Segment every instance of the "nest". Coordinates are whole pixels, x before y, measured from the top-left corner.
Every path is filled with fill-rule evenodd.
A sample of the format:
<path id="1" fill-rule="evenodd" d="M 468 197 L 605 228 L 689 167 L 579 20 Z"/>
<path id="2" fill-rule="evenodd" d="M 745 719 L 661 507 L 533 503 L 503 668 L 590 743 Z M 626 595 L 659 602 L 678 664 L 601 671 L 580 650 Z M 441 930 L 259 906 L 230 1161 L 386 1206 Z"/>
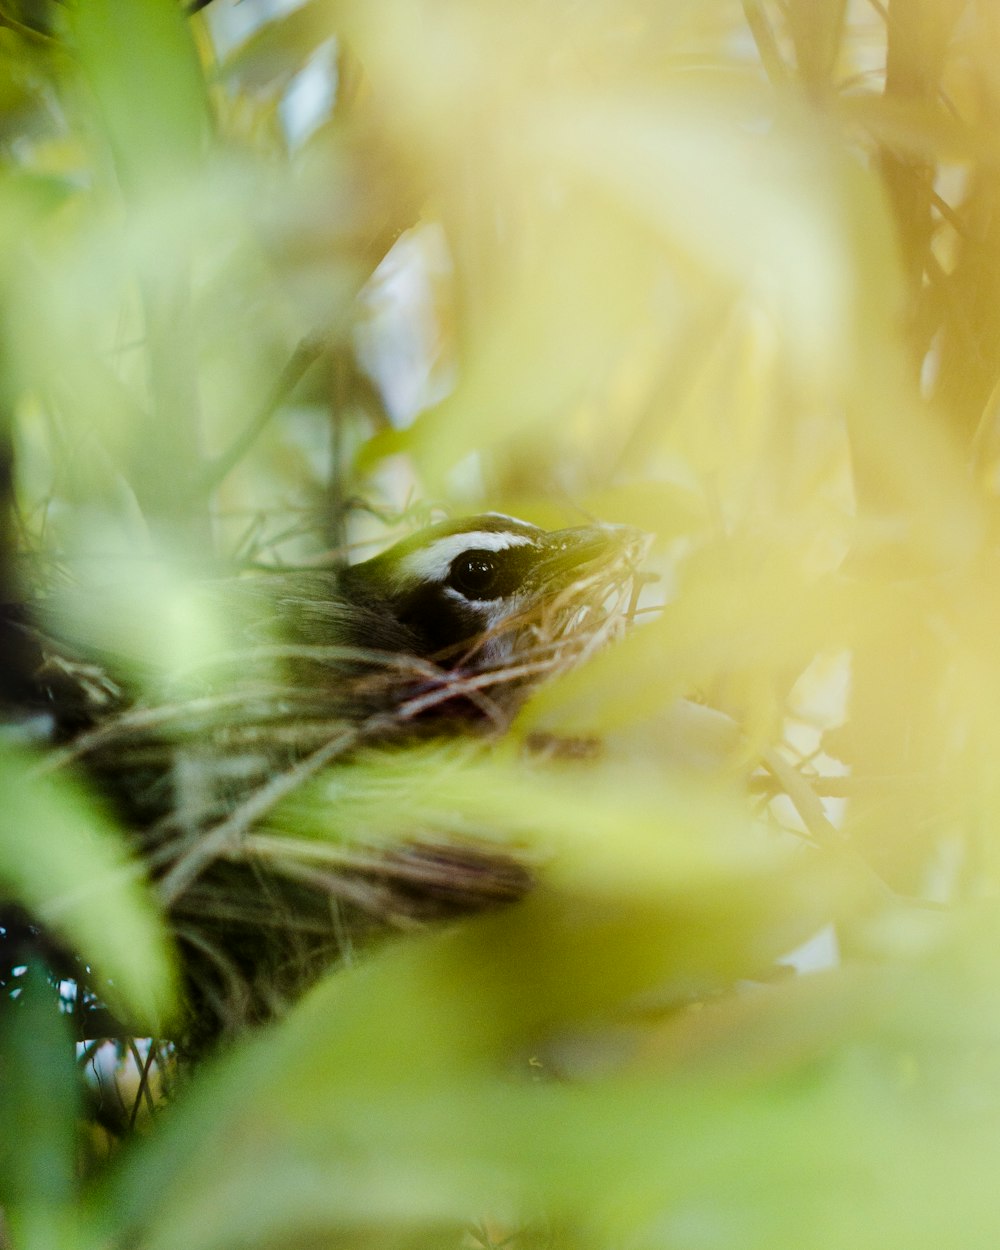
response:
<path id="1" fill-rule="evenodd" d="M 575 582 L 504 623 L 509 661 L 490 667 L 479 659 L 486 637 L 474 639 L 459 654 L 428 660 L 392 652 L 274 640 L 214 655 L 155 692 L 132 693 L 111 659 L 82 658 L 35 630 L 39 656 L 36 678 L 64 738 L 49 754 L 46 769 L 82 771 L 113 804 L 147 867 L 178 941 L 187 993 L 188 1014 L 173 1039 L 185 1053 L 197 1055 L 248 1026 L 279 1013 L 328 966 L 387 933 L 517 900 L 531 887 L 531 871 L 515 854 L 498 850 L 496 836 L 456 843 L 423 830 L 393 846 L 331 843 L 325 854 L 304 856 L 299 842 L 269 828 L 268 819 L 280 803 L 312 779 L 367 749 L 398 749 L 402 744 L 442 734 L 474 735 L 485 744 L 508 726 L 512 713 L 538 683 L 578 663 L 622 631 L 634 613 L 645 540 L 633 534 L 618 549 L 582 568 Z"/>

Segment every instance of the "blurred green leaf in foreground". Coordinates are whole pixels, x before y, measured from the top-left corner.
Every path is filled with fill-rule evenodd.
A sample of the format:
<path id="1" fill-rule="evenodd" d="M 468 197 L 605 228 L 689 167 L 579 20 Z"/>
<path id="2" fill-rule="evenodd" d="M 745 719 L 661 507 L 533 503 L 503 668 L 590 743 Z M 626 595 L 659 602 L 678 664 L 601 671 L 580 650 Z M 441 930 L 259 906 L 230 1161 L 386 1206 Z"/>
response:
<path id="1" fill-rule="evenodd" d="M 97 969 L 105 995 L 129 1018 L 150 1026 L 162 1021 L 173 1006 L 172 970 L 161 925 L 144 887 L 142 867 L 126 855 L 118 829 L 77 789 L 62 780 L 38 776 L 38 761 L 24 752 L 6 748 L 0 758 L 0 782 L 5 800 L 0 821 L 0 876 L 4 897 L 24 906 Z"/>

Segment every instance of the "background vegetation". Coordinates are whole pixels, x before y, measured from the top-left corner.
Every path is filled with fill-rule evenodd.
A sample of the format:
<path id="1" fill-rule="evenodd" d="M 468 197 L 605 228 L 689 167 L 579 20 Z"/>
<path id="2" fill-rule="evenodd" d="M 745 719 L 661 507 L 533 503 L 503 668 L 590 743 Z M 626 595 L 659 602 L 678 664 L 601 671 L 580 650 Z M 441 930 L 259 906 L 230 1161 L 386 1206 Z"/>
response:
<path id="1" fill-rule="evenodd" d="M 125 1149 L 78 1132 L 75 1064 L 56 985 L 27 971 L 7 987 L 0 1058 L 0 1200 L 14 1247 L 614 1246 L 683 1249 L 996 1246 L 1000 1112 L 998 492 L 1000 481 L 1000 11 L 988 0 L 509 0 L 313 0 L 265 13 L 219 0 L 187 15 L 171 0 L 4 0 L 0 7 L 0 396 L 6 471 L 0 577 L 6 599 L 83 588 L 105 605 L 87 625 L 95 644 L 169 667 L 209 644 L 184 590 L 191 578 L 236 565 L 308 561 L 394 535 L 442 504 L 457 513 L 491 507 L 557 526 L 588 514 L 650 530 L 664 606 L 617 647 L 542 690 L 489 753 L 433 744 L 336 768 L 283 817 L 292 836 L 326 822 L 344 837 L 473 832 L 530 859 L 540 887 L 517 908 L 403 940 L 328 978 L 287 1016 L 188 1080 Z M 81 953 L 115 1005 L 156 1032 L 172 1009 L 173 961 L 156 900 L 96 793 L 39 770 L 40 747 L 21 723 L 0 755 L 0 875 L 5 891 Z M 539 736 L 604 744 L 596 759 L 542 761 L 520 749 Z M 5 696 L 17 704 L 17 655 L 9 642 Z"/>

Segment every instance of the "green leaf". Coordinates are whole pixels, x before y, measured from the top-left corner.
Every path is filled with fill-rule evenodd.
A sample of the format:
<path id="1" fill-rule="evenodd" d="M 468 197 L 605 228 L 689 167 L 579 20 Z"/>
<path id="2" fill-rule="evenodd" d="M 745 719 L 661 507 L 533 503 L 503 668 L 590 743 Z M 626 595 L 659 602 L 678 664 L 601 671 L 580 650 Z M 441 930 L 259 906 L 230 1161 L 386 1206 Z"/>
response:
<path id="1" fill-rule="evenodd" d="M 992 1246 L 1000 1231 L 991 1185 L 1000 1120 L 994 1036 L 1000 1016 L 994 930 L 879 966 L 850 968 L 741 992 L 660 1017 L 635 1014 L 625 1034 L 579 1033 L 562 1047 L 577 1079 L 533 1083 L 508 1008 L 527 997 L 544 1006 L 535 974 L 548 956 L 546 929 L 536 930 L 532 948 L 505 943 L 520 922 L 515 914 L 395 951 L 358 973 L 331 979 L 282 1027 L 207 1076 L 151 1149 L 122 1174 L 106 1205 L 116 1234 L 145 1229 L 154 1249 L 214 1250 L 350 1238 L 361 1227 L 375 1244 L 414 1245 L 489 1212 L 519 1228 L 535 1213 L 578 1232 L 571 1244 L 693 1245 L 719 1250 L 821 1250 Z M 605 1066 L 582 1080 L 587 1052 Z M 493 1047 L 468 1049 L 475 1035 L 494 1038 Z"/>
<path id="2" fill-rule="evenodd" d="M 264 23 L 227 57 L 218 74 L 232 88 L 247 91 L 274 90 L 285 84 L 290 77 L 299 72 L 321 43 L 333 34 L 329 6 L 322 0 L 309 0 L 289 12 Z"/>
<path id="3" fill-rule="evenodd" d="M 679 592 L 657 619 L 634 629 L 626 638 L 585 665 L 568 671 L 542 687 L 524 708 L 517 721 L 522 732 L 543 731 L 574 735 L 612 732 L 651 716 L 681 697 L 714 692 L 730 681 L 734 702 L 745 688 L 758 694 L 785 673 L 798 674 L 818 652 L 844 647 L 875 626 L 881 602 L 868 591 L 835 576 L 816 577 L 809 570 L 810 555 L 805 533 L 791 542 L 773 537 L 710 543 L 686 561 Z M 737 715 L 745 710 L 737 704 L 722 709 Z"/>
<path id="4" fill-rule="evenodd" d="M 884 235 L 888 226 L 875 188 L 802 117 L 783 117 L 772 97 L 719 83 L 709 92 L 695 82 L 648 92 L 550 97 L 532 118 L 530 135 L 539 157 L 580 182 L 580 191 L 610 195 L 633 219 L 634 229 L 653 228 L 667 251 L 704 276 L 737 288 L 773 316 L 791 356 L 817 379 L 843 369 L 850 358 L 859 311 L 856 305 L 866 237 Z M 878 252 L 879 283 L 887 300 L 897 288 L 898 276 L 887 251 Z M 854 219 L 854 204 L 864 208 L 864 224 Z"/>
<path id="5" fill-rule="evenodd" d="M 39 966 L 30 967 L 0 1004 L 0 1204 L 7 1213 L 18 1250 L 44 1250 L 65 1244 L 74 1193 L 75 1125 L 78 1091 L 72 1043 L 60 1013 L 57 991 Z"/>
<path id="6" fill-rule="evenodd" d="M 72 14 L 72 29 L 80 62 L 99 109 L 123 184 L 138 196 L 196 172 L 206 147 L 209 125 L 207 102 L 202 73 L 181 5 L 172 0 L 132 0 L 127 5 L 108 0 L 77 0 Z"/>
<path id="7" fill-rule="evenodd" d="M 0 753 L 0 792 L 4 797 L 0 818 L 0 893 L 18 902 L 75 949 L 102 979 L 102 990 L 118 1012 L 153 1026 L 172 1010 L 174 985 L 164 927 L 145 885 L 143 869 L 129 857 L 118 830 L 77 784 L 62 776 L 38 775 L 36 760 L 26 753 L 6 745 Z"/>

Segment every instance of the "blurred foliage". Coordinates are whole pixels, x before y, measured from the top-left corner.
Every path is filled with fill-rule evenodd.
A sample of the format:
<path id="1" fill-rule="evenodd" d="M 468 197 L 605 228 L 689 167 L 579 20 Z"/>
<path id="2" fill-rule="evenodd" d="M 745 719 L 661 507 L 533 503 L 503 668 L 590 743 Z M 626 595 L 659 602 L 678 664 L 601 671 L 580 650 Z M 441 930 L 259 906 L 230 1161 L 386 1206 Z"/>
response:
<path id="1" fill-rule="evenodd" d="M 143 887 L 141 867 L 126 858 L 119 834 L 112 822 L 91 803 L 88 796 L 62 778 L 43 778 L 38 763 L 25 753 L 8 747 L 0 758 L 0 783 L 4 796 L 4 810 L 0 822 L 0 880 L 19 902 L 92 962 L 101 978 L 104 997 L 147 1026 L 162 1022 L 172 1003 L 171 967 L 164 951 L 165 934 Z"/>
<path id="2" fill-rule="evenodd" d="M 16 1247 L 625 1246 L 678 1249 L 995 1246 L 1000 1228 L 992 1187 L 1000 1140 L 998 492 L 1000 488 L 1000 11 L 988 0 L 551 0 L 350 0 L 182 7 L 173 0 L 1 0 L 0 17 L 0 588 L 7 603 L 42 594 L 68 630 L 82 589 L 107 609 L 82 624 L 90 645 L 177 667 L 212 649 L 215 626 L 191 608 L 190 578 L 261 564 L 310 564 L 400 532 L 437 508 L 505 510 L 549 526 L 590 514 L 652 531 L 661 610 L 617 646 L 539 691 L 498 745 L 433 744 L 362 755 L 311 780 L 252 834 L 323 867 L 398 838 L 471 837 L 518 852 L 538 873 L 538 890 L 515 908 L 400 942 L 327 978 L 281 1022 L 195 1074 L 129 1148 L 73 1152 L 76 1098 L 58 974 L 6 968 L 0 1066 L 0 1244 Z M 20 723 L 0 756 L 2 889 L 96 974 L 115 1008 L 153 1030 L 172 1007 L 169 942 L 101 798 L 49 771 Z M 789 971 L 787 956 L 818 933 L 837 951 L 822 970 Z M 18 657 L 12 643 L 0 696 L 16 704 Z"/>

